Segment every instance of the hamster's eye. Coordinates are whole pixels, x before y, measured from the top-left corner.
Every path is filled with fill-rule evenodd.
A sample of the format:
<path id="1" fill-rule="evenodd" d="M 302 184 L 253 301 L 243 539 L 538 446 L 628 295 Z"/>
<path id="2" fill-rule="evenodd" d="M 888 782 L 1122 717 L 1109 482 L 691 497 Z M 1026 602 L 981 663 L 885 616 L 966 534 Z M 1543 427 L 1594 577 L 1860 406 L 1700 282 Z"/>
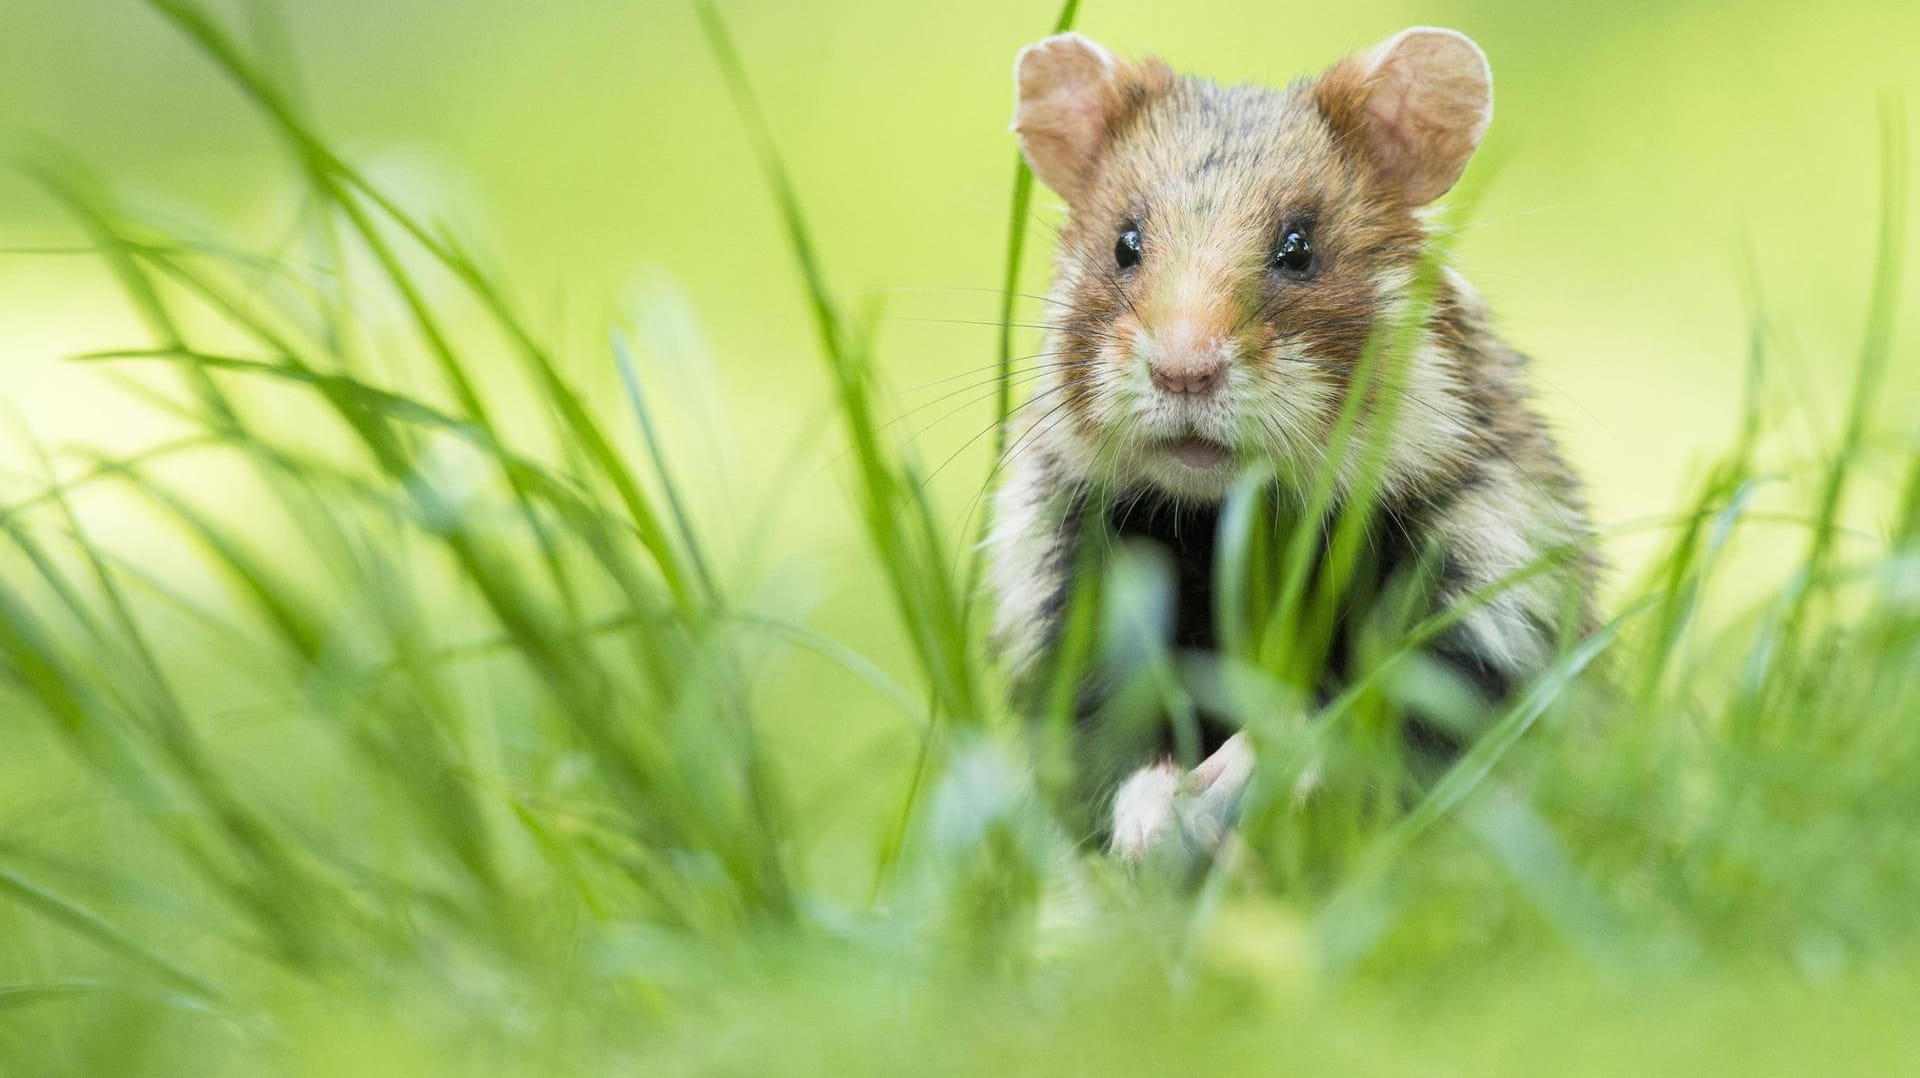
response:
<path id="1" fill-rule="evenodd" d="M 1273 266 L 1288 273 L 1302 274 L 1311 268 L 1313 258 L 1311 246 L 1305 234 L 1301 230 L 1289 228 L 1284 234 L 1273 255 Z"/>
<path id="2" fill-rule="evenodd" d="M 1129 269 L 1138 265 L 1142 256 L 1142 240 L 1138 228 L 1128 228 L 1119 236 L 1114 249 L 1114 255 L 1117 266 L 1121 269 Z"/>

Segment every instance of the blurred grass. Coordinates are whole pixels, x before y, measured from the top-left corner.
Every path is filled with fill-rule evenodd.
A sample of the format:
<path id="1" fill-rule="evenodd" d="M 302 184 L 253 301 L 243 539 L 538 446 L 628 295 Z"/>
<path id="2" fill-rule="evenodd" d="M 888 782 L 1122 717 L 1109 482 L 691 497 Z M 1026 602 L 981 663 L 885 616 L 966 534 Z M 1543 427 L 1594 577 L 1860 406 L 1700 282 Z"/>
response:
<path id="1" fill-rule="evenodd" d="M 75 157 L 27 142 L 25 170 L 74 231 L 20 237 L 78 253 L 14 256 L 75 302 L 63 351 L 85 354 L 89 404 L 52 415 L 29 385 L 0 515 L 0 699 L 8 716 L 0 776 L 0 1056 L 9 1072 L 819 1071 L 1310 1070 L 1886 1072 L 1914 1054 L 1913 904 L 1920 882 L 1920 462 L 1901 269 L 1909 254 L 1905 116 L 1882 108 L 1878 213 L 1869 208 L 1871 131 L 1822 161 L 1821 243 L 1799 217 L 1760 219 L 1748 310 L 1674 288 L 1687 241 L 1738 251 L 1737 237 L 1660 240 L 1687 207 L 1514 231 L 1512 266 L 1564 263 L 1531 297 L 1595 334 L 1552 334 L 1551 378 L 1626 340 L 1659 342 L 1655 365 L 1605 371 L 1645 400 L 1650 370 L 1736 371 L 1741 404 L 1675 389 L 1700 431 L 1632 433 L 1640 454 L 1589 451 L 1605 484 L 1684 487 L 1605 538 L 1634 548 L 1603 631 L 1579 642 L 1435 785 L 1414 787 L 1390 750 L 1394 701 L 1447 692 L 1408 647 L 1440 622 L 1383 626 L 1364 684 L 1302 724 L 1289 670 L 1344 581 L 1309 578 L 1302 555 L 1249 542 L 1262 509 L 1243 492 L 1236 660 L 1195 678 L 1156 656 L 1150 692 L 1216 693 L 1259 734 L 1264 772 L 1245 840 L 1191 892 L 1154 878 L 1132 884 L 1070 846 L 1043 806 L 1057 761 L 1033 776 L 968 607 L 966 514 L 990 465 L 981 452 L 940 464 L 985 425 L 927 444 L 895 384 L 960 368 L 974 409 L 1004 408 L 1005 334 L 924 349 L 850 278 L 923 270 L 867 222 L 933 206 L 941 152 L 874 160 L 890 123 L 944 138 L 958 126 L 897 102 L 851 138 L 804 108 L 845 88 L 919 84 L 925 49 L 908 48 L 853 76 L 775 46 L 842 24 L 781 9 L 659 9 L 660 34 L 706 34 L 633 75 L 644 86 L 725 85 L 690 113 L 706 155 L 650 143 L 651 167 L 593 169 L 644 204 L 654 251 L 716 305 L 650 289 L 630 348 L 601 303 L 549 320 L 526 260 L 477 254 L 467 230 L 410 207 L 443 203 L 323 136 L 316 105 L 354 80 L 291 66 L 336 63 L 342 16 L 263 7 L 236 21 L 191 0 L 153 0 L 141 47 L 194 49 L 184 67 L 260 113 L 285 156 L 266 241 L 128 200 L 116 179 L 179 132 L 120 126 L 129 143 Z M 977 163 L 982 204 L 929 231 L 955 281 L 1016 280 L 1023 219 L 1004 216 L 1006 180 Z M 1662 165 L 1650 198 L 1741 158 L 1697 125 L 1725 106 L 1710 91 L 1638 122 Z M 1151 568 L 1125 560 L 1077 619 L 1090 661 L 1117 647 L 1156 595 Z M 1652 24 L 1681 58 L 1704 16 L 1622 11 L 1593 55 L 1632 54 Z M 964 33 L 997 69 L 1067 7 Z M 1469 226 L 1456 242 L 1509 318 L 1530 308 Z M 547 241 L 603 223 L 560 201 L 511 226 Z M 1781 262 L 1829 267 L 1822 285 L 1763 298 Z M 1317 765 L 1330 792 L 1304 812 L 1274 794 Z M 1714 27 L 1734 40 L 1801 33 L 1804 14 L 1770 20 Z M 1578 162 L 1619 136 L 1573 124 L 1558 145 Z M 955 141 L 988 164 L 1006 160 L 996 121 Z M 260 181 L 249 167 L 203 180 L 219 206 Z M 851 536 L 858 553 L 796 560 L 794 544 Z M 1301 68 L 1337 50 L 1326 27 L 1303 34 Z M 107 394 L 136 402 L 137 430 L 92 409 Z M 1517 166 L 1464 212 L 1470 226 L 1495 210 Z M 566 286 L 614 292 L 591 253 Z M 536 36 L 524 48 L 566 71 L 575 52 Z M 917 41 L 891 9 L 861 29 Z M 1167 51 L 1217 33 L 1183 22 Z M 1503 124 L 1530 106 L 1502 82 Z M 400 40 L 435 34 L 424 6 Z M 525 135 L 548 149 L 585 128 Z M 734 368 L 765 386 L 713 388 Z M 8 14 L 44 31 L 68 17 Z"/>

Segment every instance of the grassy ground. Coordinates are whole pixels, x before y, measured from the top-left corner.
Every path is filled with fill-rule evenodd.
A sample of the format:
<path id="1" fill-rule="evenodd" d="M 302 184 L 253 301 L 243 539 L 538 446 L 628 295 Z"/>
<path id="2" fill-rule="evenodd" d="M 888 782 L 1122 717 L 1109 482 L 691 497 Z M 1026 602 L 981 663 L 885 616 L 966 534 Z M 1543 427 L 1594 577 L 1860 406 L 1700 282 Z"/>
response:
<path id="1" fill-rule="evenodd" d="M 1886 109 L 1877 259 L 1861 273 L 1858 345 L 1819 358 L 1850 378 L 1849 409 L 1811 454 L 1757 314 L 1737 434 L 1668 514 L 1611 528 L 1601 542 L 1648 541 L 1660 552 L 1613 588 L 1610 619 L 1498 715 L 1472 751 L 1436 783 L 1414 787 L 1390 746 L 1397 700 L 1446 696 L 1411 648 L 1440 621 L 1383 627 L 1362 689 L 1309 715 L 1284 675 L 1316 628 L 1315 601 L 1343 588 L 1283 541 L 1262 548 L 1251 499 L 1230 604 L 1242 618 L 1231 663 L 1195 673 L 1124 631 L 1158 585 L 1131 562 L 1077 613 L 1093 663 L 1109 648 L 1145 648 L 1148 693 L 1224 697 L 1260 742 L 1263 769 L 1243 839 L 1196 882 L 1129 878 L 1067 841 L 1044 806 L 1058 762 L 1023 739 L 983 648 L 968 551 L 978 514 L 940 499 L 877 374 L 874 305 L 844 300 L 812 248 L 813 229 L 723 23 L 699 9 L 800 269 L 847 496 L 900 648 L 878 662 L 792 613 L 820 585 L 773 561 L 718 548 L 698 507 L 719 477 L 661 435 L 660 375 L 620 339 L 581 346 L 617 372 L 615 400 L 585 392 L 500 274 L 429 216 L 399 204 L 315 129 L 271 68 L 190 0 L 152 2 L 280 136 L 304 194 L 301 226 L 282 248 L 246 252 L 144 221 L 54 150 L 31 149 L 28 170 L 64 204 L 145 324 L 141 339 L 79 361 L 109 365 L 176 433 L 139 456 L 46 457 L 0 509 L 0 678 L 7 780 L 0 804 L 0 1057 L 7 1072 L 1154 1072 L 1211 1070 L 1892 1072 L 1916 1055 L 1920 789 L 1920 460 L 1909 415 L 1889 406 L 1908 189 L 1902 117 Z M 875 744 L 821 744 L 812 720 L 853 696 L 883 701 L 895 725 Z M 1024 371 L 1004 333 L 996 364 L 963 381 L 995 397 Z M 1025 177 L 1014 185 L 1006 282 L 1017 282 Z M 799 657 L 814 671 L 802 702 L 770 675 Z M 1305 809 L 1278 795 L 1310 766 L 1326 777 Z M 117 529 L 163 538 L 130 551 Z"/>

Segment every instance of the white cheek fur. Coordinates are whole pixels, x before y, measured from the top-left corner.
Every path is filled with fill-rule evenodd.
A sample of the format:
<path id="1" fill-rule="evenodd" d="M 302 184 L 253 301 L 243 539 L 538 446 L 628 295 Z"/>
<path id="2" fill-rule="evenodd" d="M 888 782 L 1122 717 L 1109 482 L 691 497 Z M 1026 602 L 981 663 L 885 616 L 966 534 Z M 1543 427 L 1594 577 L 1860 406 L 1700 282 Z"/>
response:
<path id="1" fill-rule="evenodd" d="M 1134 327 L 1127 341 L 1104 343 L 1083 372 L 1085 396 L 1078 415 L 1058 414 L 1046 418 L 1031 440 L 1046 443 L 1080 480 L 1121 488 L 1146 483 L 1182 499 L 1213 500 L 1224 495 L 1233 478 L 1230 468 L 1215 474 L 1194 471 L 1170 459 L 1155 443 L 1194 435 L 1234 446 L 1240 464 L 1267 464 L 1284 482 L 1305 483 L 1327 462 L 1329 432 L 1341 404 L 1345 378 L 1325 369 L 1297 338 L 1281 337 L 1260 357 L 1232 356 L 1225 391 L 1200 402 L 1158 392 L 1148 374 L 1155 344 L 1151 336 Z M 1389 492 L 1416 488 L 1435 474 L 1443 474 L 1473 453 L 1471 426 L 1455 361 L 1425 332 L 1402 363 L 1396 363 L 1393 381 L 1403 392 L 1389 432 L 1359 429 L 1360 443 L 1384 436 L 1387 450 L 1385 483 Z M 1383 326 L 1403 313 L 1411 275 L 1402 268 L 1381 273 L 1373 282 Z M 1337 482 L 1343 488 L 1352 481 L 1361 453 L 1344 453 Z"/>
<path id="2" fill-rule="evenodd" d="M 1059 415 L 1047 422 L 1046 438 L 1062 461 L 1082 479 L 1122 488 L 1145 481 L 1177 497 L 1211 500 L 1224 496 L 1234 477 L 1230 469 L 1219 474 L 1198 473 L 1168 459 L 1153 443 L 1192 435 L 1234 446 L 1241 464 L 1265 461 L 1284 478 L 1309 477 L 1322 460 L 1325 421 L 1338 390 L 1327 378 L 1294 356 L 1276 358 L 1287 345 L 1276 345 L 1275 356 L 1260 358 L 1235 357 L 1229 366 L 1225 391 L 1200 403 L 1167 396 L 1152 385 L 1149 372 L 1151 341 L 1134 341 L 1121 356 L 1116 345 L 1101 348 L 1085 373 L 1086 400 L 1078 423 Z"/>

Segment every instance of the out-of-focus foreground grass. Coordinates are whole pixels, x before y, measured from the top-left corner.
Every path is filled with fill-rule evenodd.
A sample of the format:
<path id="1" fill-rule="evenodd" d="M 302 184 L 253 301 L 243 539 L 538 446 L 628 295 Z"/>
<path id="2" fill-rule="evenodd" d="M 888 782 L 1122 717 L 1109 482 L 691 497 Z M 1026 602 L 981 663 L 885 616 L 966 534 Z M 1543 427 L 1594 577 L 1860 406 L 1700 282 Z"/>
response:
<path id="1" fill-rule="evenodd" d="M 154 3 L 7 10 L 0 96 L 22 167 L 0 181 L 0 374 L 15 411 L 0 495 L 0 1056 L 9 1072 L 784 1071 L 1595 1070 L 1888 1071 L 1913 1058 L 1920 807 L 1920 454 L 1916 450 L 1904 155 L 1900 41 L 1920 30 L 1910 6 L 1628 6 L 1568 15 L 1500 2 L 1334 14 L 1086 5 L 1085 29 L 1222 76 L 1286 79 L 1411 21 L 1460 24 L 1493 54 L 1501 109 L 1457 255 L 1541 366 L 1543 400 L 1596 484 L 1617 617 L 1562 658 L 1458 767 L 1399 814 L 1366 793 L 1372 772 L 1266 827 L 1194 892 L 1126 880 L 1065 843 L 1037 799 L 963 584 L 990 439 L 997 288 L 1012 174 L 1004 69 L 1053 11 L 737 5 L 703 28 L 694 8 L 327 4 L 220 8 Z M 1353 722 L 1274 732 L 1268 789 L 1312 752 L 1340 762 Z M 1024 288 L 1038 290 L 1046 230 L 1034 230 Z"/>

